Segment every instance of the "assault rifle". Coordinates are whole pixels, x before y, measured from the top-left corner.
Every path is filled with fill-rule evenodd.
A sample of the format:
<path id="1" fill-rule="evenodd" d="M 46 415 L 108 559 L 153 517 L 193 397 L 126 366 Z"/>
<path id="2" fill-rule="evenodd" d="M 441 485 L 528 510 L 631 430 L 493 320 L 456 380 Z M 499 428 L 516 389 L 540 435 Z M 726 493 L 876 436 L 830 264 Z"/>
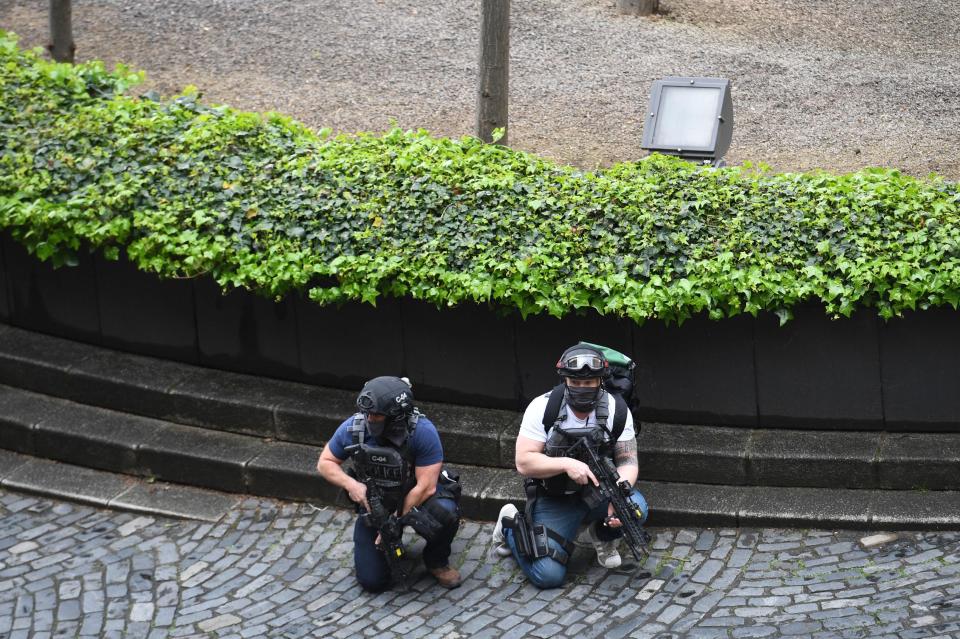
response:
<path id="1" fill-rule="evenodd" d="M 602 434 L 596 428 L 584 433 L 577 429 L 573 431 L 561 431 L 570 439 L 576 439 L 575 443 L 567 449 L 566 456 L 577 458 L 586 463 L 599 482 L 599 487 L 594 487 L 590 482 L 583 496 L 589 505 L 594 506 L 602 502 L 608 501 L 612 504 L 616 517 L 620 520 L 625 539 L 632 554 L 638 562 L 642 561 L 650 536 L 642 527 L 643 515 L 640 509 L 630 498 L 633 489 L 627 481 L 621 479 L 614 463 L 607 455 L 598 454 L 599 447 L 604 443 Z"/>
<path id="2" fill-rule="evenodd" d="M 398 566 L 398 562 L 404 557 L 405 553 L 402 543 L 402 536 L 403 524 L 396 514 L 389 512 L 383 503 L 382 489 L 374 482 L 364 482 L 367 487 L 367 501 L 370 507 L 369 511 L 361 515 L 369 526 L 376 529 L 380 535 L 380 542 L 379 547 L 384 551 L 389 565 L 393 569 Z"/>
<path id="3" fill-rule="evenodd" d="M 402 582 L 405 586 L 408 575 L 400 562 L 405 556 L 405 550 L 402 543 L 402 537 L 404 522 L 396 514 L 388 509 L 384 502 L 383 488 L 369 476 L 361 476 L 356 478 L 367 487 L 367 502 L 369 506 L 369 511 L 363 511 L 363 506 L 358 506 L 361 510 L 360 517 L 368 527 L 376 529 L 381 537 L 378 546 L 384 553 L 391 573 L 400 576 Z M 345 448 L 346 452 L 351 455 L 360 449 L 360 445 L 355 444 Z M 355 463 L 354 470 L 359 468 Z"/>

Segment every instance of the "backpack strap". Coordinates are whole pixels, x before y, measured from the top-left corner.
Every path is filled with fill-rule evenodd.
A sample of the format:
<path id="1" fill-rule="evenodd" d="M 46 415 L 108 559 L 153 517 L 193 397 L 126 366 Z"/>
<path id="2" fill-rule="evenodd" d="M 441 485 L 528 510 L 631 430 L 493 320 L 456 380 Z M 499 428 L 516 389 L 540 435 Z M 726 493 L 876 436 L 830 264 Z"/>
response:
<path id="1" fill-rule="evenodd" d="M 616 393 L 610 393 L 602 389 L 595 412 L 598 425 L 609 435 L 612 445 L 618 440 L 625 427 L 626 416 L 629 409 L 623 397 Z M 564 402 L 564 384 L 560 383 L 551 390 L 542 420 L 546 436 L 549 436 L 549 430 L 555 425 Z M 609 416 L 606 398 L 609 394 L 614 398 L 615 408 L 612 429 L 606 428 Z"/>
<path id="2" fill-rule="evenodd" d="M 564 399 L 564 384 L 560 383 L 551 390 L 544 413 L 542 421 L 546 435 L 549 436 L 549 431 L 555 424 L 560 412 Z"/>
<path id="3" fill-rule="evenodd" d="M 605 389 L 601 388 L 598 395 L 597 404 L 594 410 L 597 423 L 601 430 L 605 432 L 607 436 L 611 438 L 611 442 L 615 441 L 612 437 L 611 431 L 607 426 L 609 418 L 609 409 L 608 398 L 609 394 Z"/>
<path id="4" fill-rule="evenodd" d="M 363 414 L 358 412 L 354 414 L 352 423 L 350 429 L 351 443 L 355 445 L 359 444 L 361 447 L 364 443 L 365 435 L 365 421 L 363 417 Z"/>
<path id="5" fill-rule="evenodd" d="M 615 407 L 614 416 L 610 433 L 611 441 L 611 445 L 615 445 L 624 431 L 626 419 L 629 411 L 629 407 L 623 397 L 619 394 L 610 393 L 614 397 Z"/>
<path id="6" fill-rule="evenodd" d="M 414 457 L 411 444 L 419 420 L 423 415 L 416 410 L 409 416 L 407 426 L 407 434 L 403 444 L 398 450 L 403 458 L 405 459 L 412 469 L 414 466 Z"/>
<path id="7" fill-rule="evenodd" d="M 627 416 L 629 409 L 625 399 L 619 393 L 611 393 L 602 388 L 595 412 L 598 425 L 608 436 L 611 448 L 615 446 L 624 430 Z M 614 401 L 614 413 L 612 423 L 610 428 L 606 427 L 609 422 L 609 412 L 608 397 L 612 397 Z"/>

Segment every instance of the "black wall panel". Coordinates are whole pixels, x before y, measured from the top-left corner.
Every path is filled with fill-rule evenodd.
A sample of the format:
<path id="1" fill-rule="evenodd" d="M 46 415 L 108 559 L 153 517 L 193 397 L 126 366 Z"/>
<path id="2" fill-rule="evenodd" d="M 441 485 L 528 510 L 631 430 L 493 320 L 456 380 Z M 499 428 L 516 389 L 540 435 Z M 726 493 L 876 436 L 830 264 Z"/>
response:
<path id="1" fill-rule="evenodd" d="M 829 319 L 817 303 L 795 308 L 795 319 L 781 327 L 774 315 L 742 316 L 716 322 L 700 316 L 673 327 L 654 320 L 639 326 L 627 319 L 598 316 L 593 310 L 559 319 L 546 316 L 527 317 L 479 304 L 440 309 L 416 300 L 379 299 L 376 306 L 356 303 L 322 307 L 298 295 L 277 302 L 243 291 L 222 292 L 210 278 L 162 280 L 129 264 L 81 254 L 78 266 L 55 269 L 31 257 L 5 233 L 0 248 L 0 319 L 30 329 L 152 356 L 356 391 L 370 377 L 387 374 L 409 376 L 420 399 L 518 410 L 556 383 L 555 362 L 565 348 L 581 340 L 601 343 L 630 354 L 636 361 L 636 417 L 642 421 L 815 429 L 960 431 L 960 312 L 949 308 L 933 309 L 882 322 L 871 308 L 859 311 L 850 318 Z"/>
<path id="2" fill-rule="evenodd" d="M 216 282 L 207 277 L 194 281 L 194 300 L 196 307 L 196 322 L 200 363 L 205 366 L 295 380 L 301 378 L 295 302 L 291 296 L 275 302 L 243 289 L 235 289 L 224 295 Z"/>
<path id="3" fill-rule="evenodd" d="M 849 318 L 830 320 L 820 306 L 811 304 L 795 308 L 795 319 L 781 327 L 777 318 L 770 314 L 762 314 L 756 321 L 756 373 L 760 427 L 786 426 L 802 428 L 812 426 L 844 429 L 883 428 L 879 346 L 879 319 L 874 310 L 857 311 Z"/>
<path id="4" fill-rule="evenodd" d="M 108 347 L 191 363 L 198 363 L 197 339 L 192 281 L 188 279 L 161 279 L 155 275 L 139 271 L 128 260 L 112 261 L 97 255 L 94 261 L 97 277 L 97 288 L 100 313 L 102 343 Z"/>

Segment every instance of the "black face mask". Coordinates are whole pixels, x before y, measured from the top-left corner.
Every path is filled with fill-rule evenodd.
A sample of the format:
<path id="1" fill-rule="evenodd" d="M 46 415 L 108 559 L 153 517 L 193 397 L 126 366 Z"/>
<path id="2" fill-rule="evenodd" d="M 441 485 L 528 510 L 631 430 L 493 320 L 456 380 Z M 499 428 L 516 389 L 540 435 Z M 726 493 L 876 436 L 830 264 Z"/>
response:
<path id="1" fill-rule="evenodd" d="M 398 447 L 402 445 L 406 438 L 406 420 L 391 420 L 390 418 L 374 423 L 366 419 L 366 424 L 369 431 L 372 436 L 379 440 L 386 440 Z"/>
<path id="2" fill-rule="evenodd" d="M 579 412 L 584 412 L 589 413 L 595 408 L 600 390 L 599 386 L 595 387 L 573 387 L 567 386 L 565 390 L 567 403 L 570 407 Z"/>

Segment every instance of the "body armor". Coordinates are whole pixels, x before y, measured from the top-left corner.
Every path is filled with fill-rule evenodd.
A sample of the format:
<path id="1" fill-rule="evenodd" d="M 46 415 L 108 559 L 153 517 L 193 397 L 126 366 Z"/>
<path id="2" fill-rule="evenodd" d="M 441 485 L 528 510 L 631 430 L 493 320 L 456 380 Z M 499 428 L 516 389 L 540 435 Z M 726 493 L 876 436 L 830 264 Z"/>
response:
<path id="1" fill-rule="evenodd" d="M 404 497 L 416 483 L 413 454 L 408 444 L 421 414 L 415 411 L 409 418 L 406 437 L 399 448 L 373 445 L 364 441 L 366 436 L 366 420 L 361 413 L 355 413 L 350 431 L 352 442 L 356 446 L 353 460 L 355 476 L 365 484 L 371 482 L 377 485 L 382 491 L 386 507 L 392 511 L 399 507 Z"/>
<path id="2" fill-rule="evenodd" d="M 601 449 L 599 453 L 613 457 L 613 446 L 610 440 L 610 433 L 606 425 L 609 417 L 608 410 L 607 393 L 601 389 L 595 413 L 597 423 L 589 426 L 564 430 L 562 426 L 566 418 L 567 413 L 563 404 L 561 404 L 556 420 L 549 430 L 544 452 L 549 457 L 562 457 L 567 456 L 567 450 L 580 438 L 584 436 L 593 436 L 601 439 L 607 443 Z M 562 473 L 539 481 L 544 493 L 553 496 L 571 495 L 579 493 L 582 487 L 572 480 L 566 474 Z"/>

